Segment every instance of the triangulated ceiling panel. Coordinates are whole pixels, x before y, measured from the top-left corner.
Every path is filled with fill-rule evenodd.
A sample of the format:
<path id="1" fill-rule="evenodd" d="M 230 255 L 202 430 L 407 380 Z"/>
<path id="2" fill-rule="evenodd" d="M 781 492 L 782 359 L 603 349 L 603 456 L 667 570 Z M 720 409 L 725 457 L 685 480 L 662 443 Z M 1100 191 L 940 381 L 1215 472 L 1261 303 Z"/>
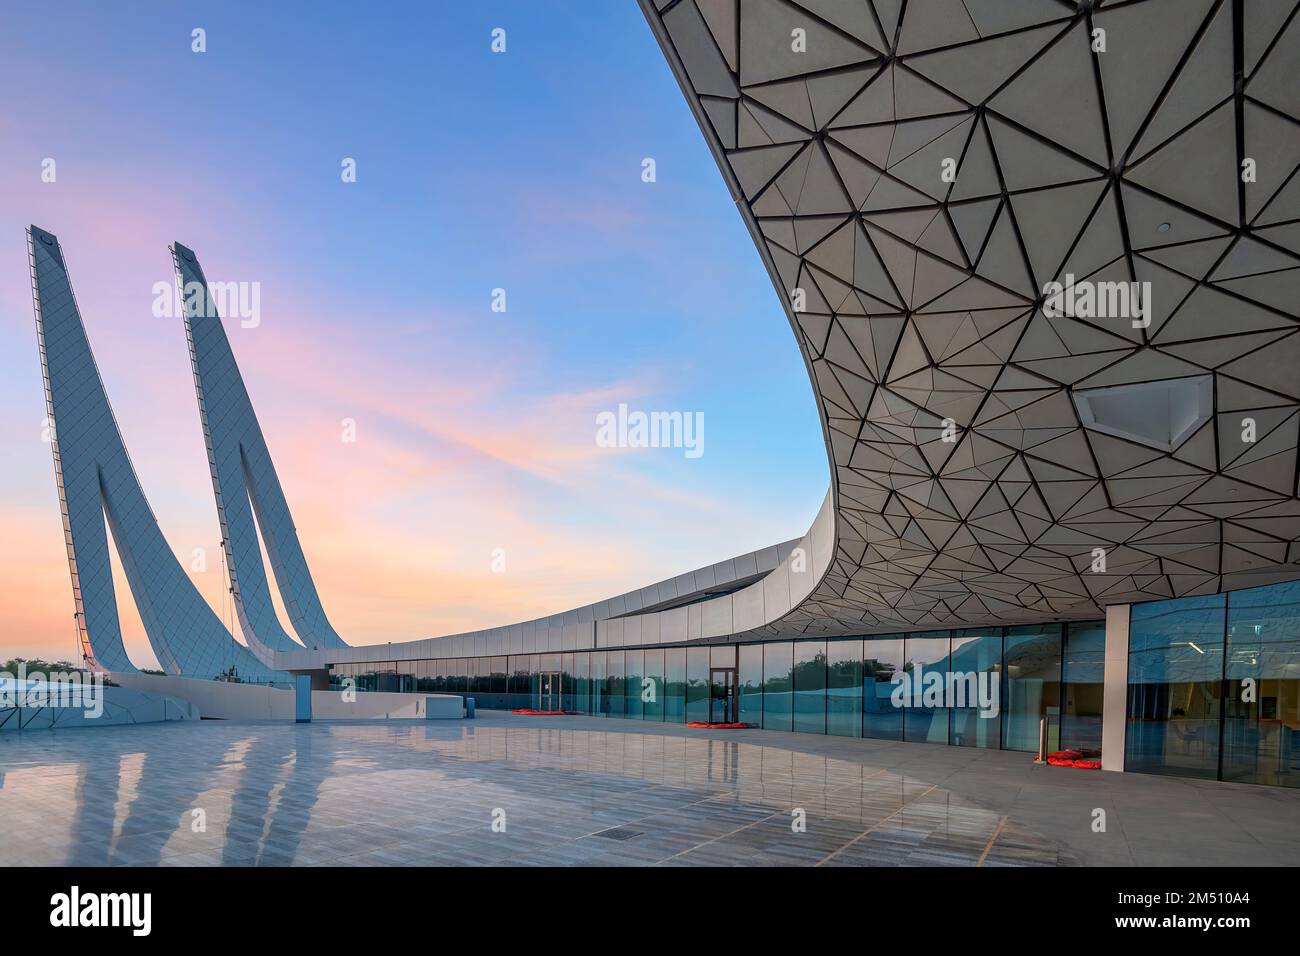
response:
<path id="1" fill-rule="evenodd" d="M 1103 604 L 1203 593 L 1300 576 L 1297 437 L 1300 432 L 1300 43 L 1300 13 L 1294 0 L 909 0 L 641 0 L 754 234 L 808 362 L 826 427 L 836 513 L 836 559 L 815 593 L 769 632 L 787 634 L 879 631 L 1097 616 Z"/>

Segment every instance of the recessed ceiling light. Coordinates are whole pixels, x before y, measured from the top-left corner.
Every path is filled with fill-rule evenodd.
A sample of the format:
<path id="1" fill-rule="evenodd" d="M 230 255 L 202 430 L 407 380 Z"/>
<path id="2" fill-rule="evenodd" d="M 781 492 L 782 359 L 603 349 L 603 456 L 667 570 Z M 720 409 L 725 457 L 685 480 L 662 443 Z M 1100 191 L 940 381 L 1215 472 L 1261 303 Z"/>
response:
<path id="1" fill-rule="evenodd" d="M 1160 233 L 1167 233 L 1171 228 L 1171 224 L 1168 222 L 1163 222 L 1158 225 L 1157 230 Z"/>

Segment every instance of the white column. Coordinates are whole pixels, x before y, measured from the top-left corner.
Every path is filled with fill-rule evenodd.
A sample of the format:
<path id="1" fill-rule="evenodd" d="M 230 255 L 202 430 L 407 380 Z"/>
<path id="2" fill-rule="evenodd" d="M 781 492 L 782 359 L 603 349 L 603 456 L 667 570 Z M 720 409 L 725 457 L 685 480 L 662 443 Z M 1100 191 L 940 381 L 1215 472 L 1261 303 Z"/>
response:
<path id="1" fill-rule="evenodd" d="M 1106 606 L 1106 628 L 1104 662 L 1102 749 L 1102 770 L 1123 772 L 1125 763 L 1130 607 L 1126 603 Z"/>

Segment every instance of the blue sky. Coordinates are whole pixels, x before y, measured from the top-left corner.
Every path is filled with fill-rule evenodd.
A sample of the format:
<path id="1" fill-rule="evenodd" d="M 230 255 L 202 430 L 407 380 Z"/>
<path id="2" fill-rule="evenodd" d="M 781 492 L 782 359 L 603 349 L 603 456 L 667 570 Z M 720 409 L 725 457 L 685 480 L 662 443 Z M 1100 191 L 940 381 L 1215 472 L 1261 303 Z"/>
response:
<path id="1" fill-rule="evenodd" d="M 43 407 L 22 227 L 32 221 L 60 235 L 86 324 L 130 451 L 164 531 L 179 555 L 219 540 L 181 325 L 150 314 L 152 284 L 172 278 L 166 245 L 176 238 L 197 250 L 210 278 L 260 283 L 262 324 L 229 331 L 329 613 L 353 643 L 411 639 L 550 613 L 803 533 L 827 487 L 826 457 L 805 367 L 769 279 L 677 84 L 633 0 L 533 3 L 318 4 L 61 4 L 6 6 L 0 38 L 0 354 L 0 437 L 11 454 L 1 477 L 7 533 L 0 537 L 0 653 L 72 653 L 71 606 L 49 450 L 39 439 Z M 676 451 L 596 449 L 595 415 L 624 401 L 633 409 L 703 412 L 706 454 L 693 460 Z M 122 616 L 136 663 L 152 661 L 131 609 Z M 220 612 L 219 569 L 193 577 Z M 500 546 L 511 556 L 506 575 L 490 573 L 485 554 Z M 337 423 L 347 416 L 359 423 L 356 445 L 340 443 Z M 506 289 L 507 313 L 490 311 L 491 289 Z M 207 53 L 191 52 L 193 28 L 207 30 Z M 343 158 L 356 159 L 357 183 L 340 181 Z M 40 182 L 43 159 L 56 159 L 57 182 Z M 641 182 L 642 158 L 655 159 L 657 182 Z M 491 52 L 491 30 L 506 30 L 506 53 Z"/>

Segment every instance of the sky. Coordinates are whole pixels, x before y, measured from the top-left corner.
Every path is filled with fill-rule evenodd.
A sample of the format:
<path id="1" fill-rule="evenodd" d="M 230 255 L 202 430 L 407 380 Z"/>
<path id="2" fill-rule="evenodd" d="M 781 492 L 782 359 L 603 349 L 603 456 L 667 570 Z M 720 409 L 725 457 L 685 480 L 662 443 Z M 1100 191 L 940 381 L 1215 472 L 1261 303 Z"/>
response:
<path id="1" fill-rule="evenodd" d="M 634 0 L 439 3 L 264 3 L 6 4 L 0 14 L 0 543 L 0 655 L 76 659 L 73 607 L 45 418 L 24 228 L 31 222 L 58 234 L 91 343 L 135 468 L 165 535 L 209 604 L 230 623 L 219 557 L 193 571 L 194 548 L 218 556 L 220 535 L 181 320 L 153 316 L 154 284 L 173 280 L 169 242 L 195 248 L 210 280 L 258 283 L 259 323 L 225 322 L 327 613 L 350 644 L 413 640 L 552 614 L 803 534 L 828 486 L 827 459 L 806 369 L 768 276 L 673 76 Z M 689 458 L 683 449 L 601 447 L 596 417 L 618 409 L 703 414 L 703 454 Z M 118 601 L 127 649 L 137 666 L 157 666 L 118 565 Z M 492 52 L 493 30 L 505 30 L 505 53 Z M 193 29 L 205 30 L 206 52 L 193 52 Z M 492 311 L 493 289 L 505 290 L 505 311 Z M 355 160 L 356 182 L 343 182 L 344 160 Z M 644 159 L 654 159 L 654 182 L 643 182 Z"/>

